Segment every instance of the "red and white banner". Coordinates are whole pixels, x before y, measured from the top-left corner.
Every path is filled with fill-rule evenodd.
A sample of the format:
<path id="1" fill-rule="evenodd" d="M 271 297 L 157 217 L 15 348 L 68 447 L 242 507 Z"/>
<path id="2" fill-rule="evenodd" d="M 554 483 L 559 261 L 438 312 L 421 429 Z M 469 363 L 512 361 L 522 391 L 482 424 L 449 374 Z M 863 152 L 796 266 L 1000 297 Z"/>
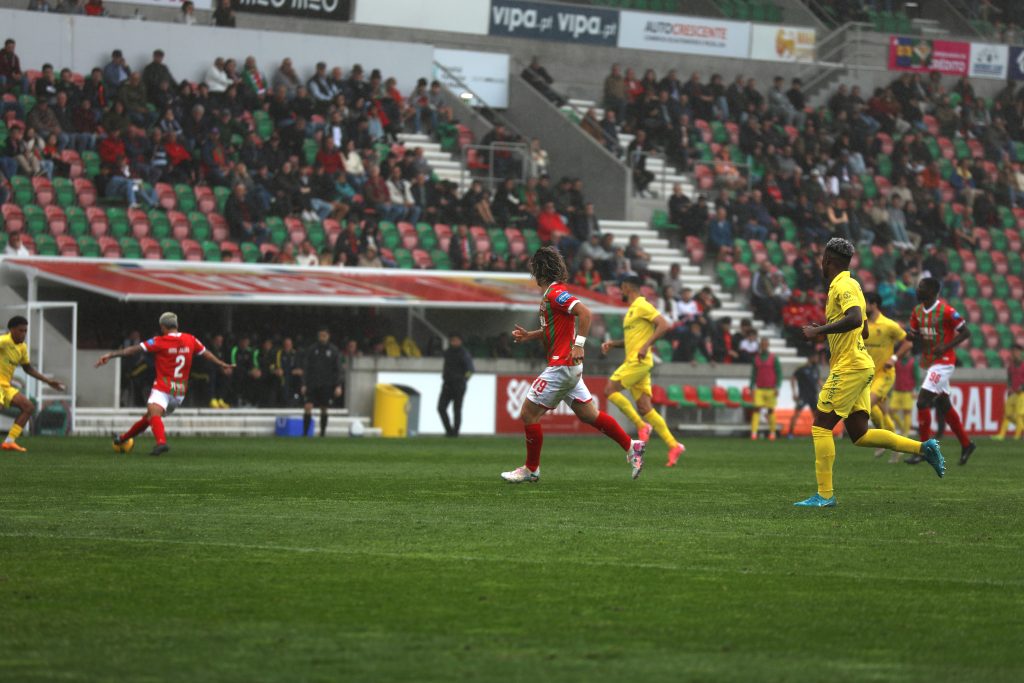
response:
<path id="1" fill-rule="evenodd" d="M 950 401 L 961 417 L 965 431 L 971 435 L 992 435 L 998 431 L 1004 409 L 1006 389 L 1006 385 L 1001 383 L 969 382 L 955 382 L 951 384 Z"/>
<path id="2" fill-rule="evenodd" d="M 533 311 L 539 306 L 541 292 L 528 276 L 521 274 L 502 274 L 466 271 L 418 271 L 393 269 L 315 268 L 221 263 L 52 258 L 32 258 L 0 259 L 4 267 L 13 267 L 42 278 L 126 301 L 187 301 L 199 303 L 233 303 L 331 305 L 482 309 Z M 595 312 L 620 312 L 625 309 L 621 301 L 582 288 L 569 288 Z"/>
<path id="3" fill-rule="evenodd" d="M 521 434 L 524 428 L 519 418 L 520 411 L 536 375 L 499 375 L 496 384 L 496 403 L 495 434 Z M 591 435 L 595 434 L 594 428 L 581 422 L 570 408 L 561 402 L 554 410 L 548 412 L 542 420 L 546 434 L 582 434 Z M 598 409 L 604 409 L 604 398 L 603 391 L 607 378 L 603 376 L 585 376 L 583 379 L 594 396 L 594 402 Z"/>

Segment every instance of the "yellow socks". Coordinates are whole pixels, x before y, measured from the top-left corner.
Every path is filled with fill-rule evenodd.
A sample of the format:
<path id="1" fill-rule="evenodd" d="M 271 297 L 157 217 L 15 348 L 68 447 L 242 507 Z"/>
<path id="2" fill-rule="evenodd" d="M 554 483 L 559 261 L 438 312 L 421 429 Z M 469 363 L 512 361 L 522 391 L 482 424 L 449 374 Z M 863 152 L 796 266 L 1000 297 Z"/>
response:
<path id="1" fill-rule="evenodd" d="M 751 436 L 756 437 L 758 432 L 760 420 L 760 409 L 755 408 L 752 413 L 751 418 Z"/>
<path id="2" fill-rule="evenodd" d="M 23 429 L 21 425 L 13 424 L 9 430 L 8 436 L 4 440 L 13 444 L 22 433 Z"/>
<path id="3" fill-rule="evenodd" d="M 668 445 L 670 449 L 676 447 L 678 443 L 672 434 L 667 424 L 663 418 L 656 410 L 653 409 L 643 416 L 643 420 L 651 424 L 654 429 L 664 442 Z"/>
<path id="4" fill-rule="evenodd" d="M 1009 418 L 1006 416 L 1004 416 L 1001 422 L 999 430 L 996 438 L 1000 439 L 1004 439 L 1008 430 L 1009 422 Z"/>
<path id="5" fill-rule="evenodd" d="M 918 441 L 913 440 L 882 429 L 870 429 L 854 444 L 860 447 L 866 447 L 885 448 L 903 453 L 914 454 L 920 453 L 922 444 Z"/>
<path id="6" fill-rule="evenodd" d="M 831 430 L 815 426 L 811 428 L 815 455 L 815 468 L 819 495 L 824 498 L 830 498 L 834 496 L 832 477 L 832 471 L 836 453 L 834 440 Z"/>
<path id="7" fill-rule="evenodd" d="M 638 429 L 643 426 L 644 423 L 640 416 L 634 408 L 630 400 L 621 392 L 616 392 L 608 397 L 609 401 L 614 405 L 630 420 L 635 424 Z"/>

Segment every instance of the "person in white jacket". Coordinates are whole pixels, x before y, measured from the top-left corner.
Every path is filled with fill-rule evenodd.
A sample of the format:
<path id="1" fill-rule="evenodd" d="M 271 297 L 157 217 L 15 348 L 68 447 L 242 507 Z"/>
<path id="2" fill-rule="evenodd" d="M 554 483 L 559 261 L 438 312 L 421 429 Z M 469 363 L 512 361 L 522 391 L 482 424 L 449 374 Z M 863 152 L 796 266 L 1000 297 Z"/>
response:
<path id="1" fill-rule="evenodd" d="M 393 207 L 405 207 L 398 220 L 405 220 L 414 224 L 418 221 L 421 211 L 420 207 L 415 204 L 407 181 L 402 178 L 402 168 L 397 165 L 391 169 L 391 174 L 386 184 L 388 189 L 390 201 Z"/>
<path id="2" fill-rule="evenodd" d="M 207 86 L 211 95 L 224 93 L 232 84 L 232 81 L 226 72 L 224 65 L 225 63 L 223 58 L 217 57 L 204 76 L 204 82 Z"/>

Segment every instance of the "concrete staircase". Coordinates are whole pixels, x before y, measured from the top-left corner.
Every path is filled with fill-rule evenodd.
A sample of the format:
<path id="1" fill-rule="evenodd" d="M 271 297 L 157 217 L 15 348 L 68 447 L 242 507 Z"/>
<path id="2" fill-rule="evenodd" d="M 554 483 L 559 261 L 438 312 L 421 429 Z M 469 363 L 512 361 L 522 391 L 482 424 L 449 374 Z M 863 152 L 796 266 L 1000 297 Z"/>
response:
<path id="1" fill-rule="evenodd" d="M 666 198 L 671 194 L 673 183 L 682 183 L 684 194 L 695 199 L 696 191 L 692 176 L 682 172 L 661 158 L 655 157 L 648 157 L 646 168 L 656 176 L 648 188 L 655 192 L 659 199 Z M 594 109 L 599 120 L 604 117 L 604 111 L 594 100 L 578 99 L 569 99 L 567 104 L 560 108 L 564 114 L 574 111 L 581 115 L 590 109 Z M 624 151 L 634 139 L 633 134 L 619 133 L 618 140 L 620 146 Z"/>
<path id="2" fill-rule="evenodd" d="M 410 150 L 420 147 L 424 149 L 424 156 L 440 179 L 451 181 L 459 187 L 459 195 L 468 188 L 470 180 L 468 173 L 464 173 L 460 158 L 441 149 L 440 143 L 434 142 L 428 134 L 405 133 L 399 133 L 397 137 L 400 144 Z"/>
<path id="3" fill-rule="evenodd" d="M 722 307 L 713 311 L 711 317 L 716 319 L 728 316 L 732 318 L 734 326 L 738 326 L 740 318 L 750 318 L 759 332 L 765 332 L 765 323 L 755 319 L 753 313 L 744 301 L 740 301 L 731 293 L 723 290 L 713 275 L 703 273 L 698 265 L 692 264 L 687 256 L 679 250 L 674 248 L 644 221 L 625 221 L 601 220 L 600 225 L 602 232 L 614 235 L 616 246 L 624 246 L 633 235 L 639 235 L 641 247 L 651 256 L 651 270 L 665 274 L 673 263 L 680 264 L 681 276 L 686 284 L 696 291 L 708 285 L 722 303 Z M 767 330 L 772 350 L 783 362 L 798 360 L 795 349 L 788 347 L 776 331 Z"/>
<path id="4" fill-rule="evenodd" d="M 166 423 L 173 439 L 174 434 L 193 436 L 233 436 L 266 437 L 274 435 L 276 419 L 280 417 L 302 418 L 302 408 L 261 409 L 257 408 L 235 408 L 223 410 L 201 408 L 177 409 Z M 124 430 L 137 420 L 143 408 L 82 408 L 76 409 L 75 424 L 75 434 L 85 436 L 110 436 L 112 432 Z M 351 416 L 346 409 L 331 409 L 329 413 L 327 435 L 333 437 L 347 437 L 352 424 L 359 421 L 364 427 L 364 434 L 368 436 L 379 436 L 380 430 L 370 426 L 370 418 Z M 315 411 L 313 424 L 317 424 L 319 412 Z"/>

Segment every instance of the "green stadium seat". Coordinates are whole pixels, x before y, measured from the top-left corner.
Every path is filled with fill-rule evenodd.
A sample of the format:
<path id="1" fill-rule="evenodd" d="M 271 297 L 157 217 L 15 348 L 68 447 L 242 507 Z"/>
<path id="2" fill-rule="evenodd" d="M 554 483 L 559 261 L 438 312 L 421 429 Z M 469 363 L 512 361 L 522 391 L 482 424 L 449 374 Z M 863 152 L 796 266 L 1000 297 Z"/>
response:
<path id="1" fill-rule="evenodd" d="M 180 244 L 177 240 L 168 237 L 168 238 L 159 239 L 159 241 L 162 253 L 164 259 L 178 261 L 183 260 L 184 256 Z"/>
<path id="2" fill-rule="evenodd" d="M 265 222 L 269 232 L 270 240 L 274 245 L 280 246 L 288 239 L 288 232 L 282 219 L 277 216 L 268 216 Z"/>
<path id="3" fill-rule="evenodd" d="M 721 261 L 716 265 L 716 270 L 721 286 L 727 291 L 735 291 L 739 283 L 739 279 L 731 263 L 725 261 Z"/>
<path id="4" fill-rule="evenodd" d="M 668 400 L 679 405 L 681 407 L 695 407 L 696 403 L 685 398 L 684 389 L 678 385 L 669 385 L 666 389 L 666 393 Z"/>
<path id="5" fill-rule="evenodd" d="M 317 222 L 309 222 L 305 224 L 306 226 L 307 238 L 318 252 L 322 252 L 327 242 L 326 233 L 321 223 Z"/>
<path id="6" fill-rule="evenodd" d="M 675 230 L 679 228 L 670 222 L 667 212 L 663 210 L 657 209 L 652 214 L 652 220 L 651 224 L 654 229 L 659 230 Z"/>
<path id="7" fill-rule="evenodd" d="M 221 186 L 214 186 L 213 191 L 216 201 L 217 209 L 217 213 L 223 215 L 227 200 L 231 193 L 229 188 Z"/>
<path id="8" fill-rule="evenodd" d="M 998 369 L 1003 367 L 1002 359 L 998 351 L 994 349 L 986 349 L 985 352 L 986 363 L 988 367 Z"/>
<path id="9" fill-rule="evenodd" d="M 256 263 L 262 261 L 260 250 L 258 246 L 251 242 L 242 242 L 239 246 L 243 261 L 247 263 Z"/>
<path id="10" fill-rule="evenodd" d="M 212 232 L 209 222 L 205 215 L 198 211 L 188 212 L 188 217 L 191 227 L 192 238 L 200 242 L 210 239 Z"/>
<path id="11" fill-rule="evenodd" d="M 65 213 L 68 223 L 68 229 L 70 234 L 77 237 L 89 233 L 89 224 L 84 212 L 80 207 L 72 206 L 65 209 Z"/>
<path id="12" fill-rule="evenodd" d="M 85 234 L 77 236 L 76 240 L 78 244 L 80 255 L 83 257 L 89 257 L 94 258 L 102 256 L 98 243 L 91 235 Z"/>
<path id="13" fill-rule="evenodd" d="M 187 213 L 191 212 L 196 210 L 197 206 L 194 192 L 191 186 L 186 184 L 178 184 L 173 187 L 177 198 L 177 206 L 178 210 Z"/>
<path id="14" fill-rule="evenodd" d="M 45 233 L 41 233 L 33 237 L 35 243 L 36 253 L 41 256 L 55 256 L 59 255 L 59 251 L 56 242 L 53 237 Z"/>
<path id="15" fill-rule="evenodd" d="M 129 259 L 138 259 L 142 257 L 141 250 L 137 241 L 132 236 L 123 236 L 118 239 L 122 254 L 123 257 Z"/>
<path id="16" fill-rule="evenodd" d="M 798 242 L 798 232 L 796 227 L 792 220 L 789 217 L 783 216 L 778 219 L 780 226 L 783 230 L 785 240 L 794 243 Z"/>
<path id="17" fill-rule="evenodd" d="M 221 250 L 218 244 L 209 240 L 201 242 L 202 251 L 203 249 L 204 260 L 209 261 L 217 262 L 221 261 Z"/>
<path id="18" fill-rule="evenodd" d="M 52 184 L 54 189 L 57 202 L 60 206 L 66 210 L 77 205 L 77 199 L 73 185 L 70 180 L 58 176 L 53 178 Z"/>
<path id="19" fill-rule="evenodd" d="M 655 342 L 655 350 L 660 359 L 666 362 L 670 362 L 673 355 L 673 351 L 671 342 L 665 339 L 660 339 Z"/>
<path id="20" fill-rule="evenodd" d="M 974 367 L 973 360 L 968 349 L 961 346 L 956 349 L 956 354 L 958 365 L 965 368 L 970 368 Z"/>
<path id="21" fill-rule="evenodd" d="M 100 159 L 98 155 L 95 151 L 83 151 L 80 155 L 83 163 L 85 176 L 92 178 L 100 174 Z"/>
<path id="22" fill-rule="evenodd" d="M 415 262 L 410 251 L 403 248 L 395 248 L 393 251 L 394 258 L 399 268 L 404 269 L 413 269 L 415 266 Z"/>

